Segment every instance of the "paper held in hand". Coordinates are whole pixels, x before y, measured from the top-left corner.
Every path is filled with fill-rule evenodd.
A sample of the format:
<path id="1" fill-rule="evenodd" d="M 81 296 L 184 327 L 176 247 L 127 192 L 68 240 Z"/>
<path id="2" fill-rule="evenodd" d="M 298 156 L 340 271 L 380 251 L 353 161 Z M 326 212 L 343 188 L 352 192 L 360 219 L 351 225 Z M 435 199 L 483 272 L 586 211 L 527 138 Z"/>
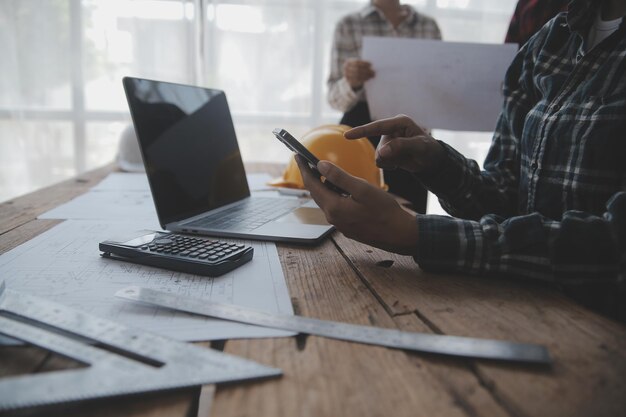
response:
<path id="1" fill-rule="evenodd" d="M 377 75 L 365 84 L 366 93 L 371 115 L 374 120 L 405 113 L 420 125 L 429 129 L 442 129 L 466 131 L 493 131 L 503 103 L 502 87 L 506 71 L 517 52 L 517 44 L 485 44 L 448 42 L 429 40 L 374 37 L 363 37 L 362 59 L 370 61 Z"/>

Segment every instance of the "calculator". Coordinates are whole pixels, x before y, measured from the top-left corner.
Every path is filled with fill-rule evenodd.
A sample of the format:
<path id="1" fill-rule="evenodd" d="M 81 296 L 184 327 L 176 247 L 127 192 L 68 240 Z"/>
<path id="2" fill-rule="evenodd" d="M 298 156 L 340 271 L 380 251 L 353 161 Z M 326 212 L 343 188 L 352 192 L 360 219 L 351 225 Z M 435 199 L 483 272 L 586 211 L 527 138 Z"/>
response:
<path id="1" fill-rule="evenodd" d="M 99 249 L 102 257 L 163 268 L 188 273 L 209 276 L 218 276 L 230 271 L 250 261 L 253 257 L 253 247 L 240 243 L 233 243 L 207 238 L 176 233 L 166 232 L 150 231 L 135 238 L 121 242 L 109 240 L 99 243 Z"/>

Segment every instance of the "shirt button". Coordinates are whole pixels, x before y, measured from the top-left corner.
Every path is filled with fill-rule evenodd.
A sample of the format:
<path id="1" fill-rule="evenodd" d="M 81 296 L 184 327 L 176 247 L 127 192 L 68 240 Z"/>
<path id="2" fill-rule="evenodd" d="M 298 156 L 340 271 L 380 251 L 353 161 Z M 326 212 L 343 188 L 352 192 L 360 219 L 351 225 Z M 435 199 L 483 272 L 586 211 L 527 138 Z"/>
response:
<path id="1" fill-rule="evenodd" d="M 531 165 L 531 167 L 534 171 L 535 170 L 538 168 L 538 164 L 537 162 L 533 162 Z"/>

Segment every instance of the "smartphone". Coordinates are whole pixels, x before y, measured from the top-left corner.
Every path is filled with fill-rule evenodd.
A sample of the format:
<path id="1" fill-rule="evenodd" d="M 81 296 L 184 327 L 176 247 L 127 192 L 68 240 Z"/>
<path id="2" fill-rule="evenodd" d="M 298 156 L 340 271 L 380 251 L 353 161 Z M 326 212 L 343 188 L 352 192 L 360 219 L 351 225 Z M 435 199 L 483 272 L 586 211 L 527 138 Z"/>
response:
<path id="1" fill-rule="evenodd" d="M 320 180 L 322 176 L 317 169 L 317 165 L 320 160 L 314 155 L 303 145 L 288 132 L 285 129 L 277 128 L 273 130 L 273 132 L 277 139 L 287 146 L 291 150 L 295 153 L 303 157 L 308 164 L 311 170 Z M 345 196 L 351 195 L 346 191 L 325 179 L 322 183 L 333 191 Z"/>

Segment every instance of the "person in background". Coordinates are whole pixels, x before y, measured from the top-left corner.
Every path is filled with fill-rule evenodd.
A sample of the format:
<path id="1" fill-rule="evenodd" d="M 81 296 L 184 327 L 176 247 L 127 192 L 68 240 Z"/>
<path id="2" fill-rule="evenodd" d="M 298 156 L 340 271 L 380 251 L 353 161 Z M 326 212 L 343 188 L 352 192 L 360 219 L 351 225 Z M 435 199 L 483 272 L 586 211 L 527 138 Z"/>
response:
<path id="1" fill-rule="evenodd" d="M 519 0 L 516 7 L 507 32 L 505 40 L 506 43 L 517 43 L 520 47 L 526 43 L 530 38 L 550 20 L 559 13 L 566 10 L 569 0 Z"/>
<path id="2" fill-rule="evenodd" d="M 336 25 L 333 42 L 330 73 L 327 83 L 328 91 L 328 101 L 331 107 L 344 113 L 340 123 L 353 127 L 367 123 L 371 120 L 364 89 L 364 83 L 375 76 L 375 70 L 370 63 L 361 59 L 362 40 L 364 36 L 380 36 L 410 38 L 441 39 L 441 33 L 435 20 L 418 12 L 412 6 L 400 4 L 400 0 L 372 0 L 368 6 L 357 12 L 343 17 Z M 385 171 L 385 180 L 389 186 L 389 191 L 408 199 L 417 211 L 425 213 L 426 203 L 426 191 L 420 187 L 411 175 L 400 171 Z M 373 136 L 369 139 L 375 147 L 381 138 Z"/>
<path id="3" fill-rule="evenodd" d="M 351 194 L 347 198 L 326 188 L 298 158 L 305 185 L 330 222 L 347 237 L 387 250 L 412 256 L 423 270 L 542 281 L 556 285 L 579 302 L 626 322 L 626 76 L 626 0 L 573 0 L 565 13 L 560 13 L 521 48 L 507 71 L 504 84 L 504 103 L 483 169 L 444 143 L 436 140 L 405 115 L 381 120 L 348 131 L 343 135 L 348 139 L 383 134 L 376 152 L 377 164 L 382 167 L 396 167 L 412 173 L 437 196 L 445 209 L 453 216 L 413 215 L 403 210 L 391 196 L 346 173 L 328 161 L 321 161 L 317 168 L 324 177 Z"/>

